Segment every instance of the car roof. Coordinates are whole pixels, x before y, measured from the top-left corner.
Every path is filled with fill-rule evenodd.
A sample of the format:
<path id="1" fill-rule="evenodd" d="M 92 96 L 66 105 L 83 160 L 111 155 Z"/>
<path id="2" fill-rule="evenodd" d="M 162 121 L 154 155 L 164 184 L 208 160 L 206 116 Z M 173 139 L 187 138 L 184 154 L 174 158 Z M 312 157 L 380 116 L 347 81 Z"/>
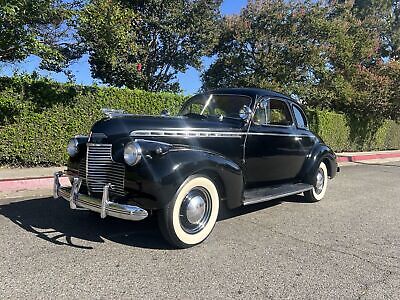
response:
<path id="1" fill-rule="evenodd" d="M 275 97 L 283 98 L 296 103 L 298 104 L 298 101 L 283 94 L 270 90 L 258 88 L 221 88 L 219 89 L 215 89 L 207 91 L 205 94 L 226 94 L 243 95 L 248 96 L 254 99 L 258 96 Z"/>

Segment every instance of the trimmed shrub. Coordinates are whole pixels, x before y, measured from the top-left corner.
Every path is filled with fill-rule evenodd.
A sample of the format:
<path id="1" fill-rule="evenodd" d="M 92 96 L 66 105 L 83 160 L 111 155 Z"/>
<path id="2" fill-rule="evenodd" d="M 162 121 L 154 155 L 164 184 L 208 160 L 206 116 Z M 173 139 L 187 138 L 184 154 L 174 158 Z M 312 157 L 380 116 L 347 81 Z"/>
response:
<path id="1" fill-rule="evenodd" d="M 350 128 L 348 124 L 348 121 L 345 115 L 332 112 L 328 111 L 324 111 L 308 110 L 307 113 L 309 124 L 310 129 L 316 134 L 321 137 L 326 144 L 336 151 L 342 151 L 347 150 L 351 148 L 350 135 Z"/>
<path id="2" fill-rule="evenodd" d="M 362 151 L 385 150 L 400 149 L 400 124 L 390 120 L 358 120 L 347 116 L 343 114 L 327 111 L 308 110 L 307 114 L 309 121 L 309 126 L 311 130 L 322 138 L 324 142 L 337 152 L 346 151 Z"/>
<path id="3" fill-rule="evenodd" d="M 66 162 L 67 156 L 65 148 L 70 138 L 78 134 L 88 134 L 93 123 L 105 116 L 101 112 L 102 108 L 122 109 L 129 113 L 154 115 L 159 113 L 164 109 L 168 109 L 172 114 L 176 114 L 184 101 L 185 96 L 168 93 L 155 93 L 121 88 L 101 87 L 90 87 L 74 86 L 70 84 L 62 84 L 49 81 L 49 85 L 44 84 L 49 80 L 40 79 L 41 83 L 32 85 L 27 79 L 25 86 L 19 80 L 16 88 L 10 84 L 0 89 L 0 106 L 1 110 L 0 137 L 0 165 L 26 166 L 43 165 L 60 165 Z M 28 95 L 19 107 L 20 99 L 17 95 Z M 21 109 L 8 110 L 2 107 L 17 107 Z M 50 92 L 42 91 L 41 89 L 52 89 L 57 90 Z M 8 96 L 12 92 L 16 94 L 14 98 Z M 49 97 L 45 99 L 36 99 L 39 97 Z M 29 89 L 34 86 L 34 93 Z"/>
<path id="4" fill-rule="evenodd" d="M 395 122 L 391 120 L 386 120 L 382 125 L 377 131 L 375 137 L 376 135 L 376 144 L 374 145 L 374 149 L 382 150 L 387 149 L 400 149 L 400 124 Z"/>

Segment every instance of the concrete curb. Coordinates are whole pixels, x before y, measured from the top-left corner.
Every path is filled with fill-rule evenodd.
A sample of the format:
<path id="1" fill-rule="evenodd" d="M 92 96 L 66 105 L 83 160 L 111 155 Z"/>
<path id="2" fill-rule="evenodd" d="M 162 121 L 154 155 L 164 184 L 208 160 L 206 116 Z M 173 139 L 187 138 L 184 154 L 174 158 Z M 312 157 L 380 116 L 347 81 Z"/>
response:
<path id="1" fill-rule="evenodd" d="M 26 190 L 35 190 L 52 189 L 53 185 L 54 176 L 44 176 L 46 177 L 28 178 L 6 179 L 0 179 L 0 192 L 8 192 Z M 64 177 L 60 179 L 63 185 L 67 185 L 69 182 L 68 178 Z"/>
<path id="2" fill-rule="evenodd" d="M 396 150 L 388 152 L 370 152 L 367 154 L 360 153 L 348 154 L 342 153 L 344 154 L 337 154 L 337 161 L 338 163 L 347 162 L 356 162 L 372 160 L 381 159 L 396 158 L 400 158 L 400 151 Z"/>
<path id="3" fill-rule="evenodd" d="M 14 178 L 0 178 L 0 192 L 8 192 L 28 190 L 40 190 L 47 189 L 51 190 L 53 185 L 53 175 L 44 175 L 42 176 L 37 176 Z M 400 161 L 400 150 L 395 150 L 393 151 L 385 151 L 371 152 L 361 153 L 363 152 L 355 153 L 337 153 L 337 159 L 339 166 L 347 166 L 354 162 L 358 162 L 389 159 L 394 159 L 398 158 Z M 61 180 L 61 184 L 67 185 L 69 182 L 68 178 L 62 176 Z M 61 171 L 64 168 L 60 168 Z"/>

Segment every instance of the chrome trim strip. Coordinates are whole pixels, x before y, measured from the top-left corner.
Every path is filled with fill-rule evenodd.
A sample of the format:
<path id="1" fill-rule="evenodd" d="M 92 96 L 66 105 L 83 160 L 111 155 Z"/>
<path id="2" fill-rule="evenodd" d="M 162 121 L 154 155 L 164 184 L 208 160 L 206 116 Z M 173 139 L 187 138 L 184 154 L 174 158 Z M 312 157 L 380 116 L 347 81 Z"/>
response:
<path id="1" fill-rule="evenodd" d="M 138 130 L 130 132 L 130 136 L 134 137 L 137 136 L 146 136 L 169 137 L 181 137 L 185 138 L 192 137 L 196 137 L 200 138 L 205 137 L 225 137 L 240 138 L 243 133 L 225 132 L 195 131 L 190 130 L 186 131 L 180 130 L 168 130 L 164 131 L 158 130 Z"/>
<path id="2" fill-rule="evenodd" d="M 242 132 L 235 132 L 213 131 L 205 131 L 183 130 L 135 130 L 130 133 L 130 137 L 136 137 L 140 136 L 142 137 L 146 136 L 159 137 L 181 137 L 185 138 L 196 137 L 200 138 L 205 137 L 207 138 L 212 137 L 238 138 L 248 135 L 261 136 L 285 136 L 304 137 L 308 137 L 308 135 L 302 134 L 296 134 L 274 133 L 262 133 L 248 132 L 250 133 Z"/>
<path id="3" fill-rule="evenodd" d="M 95 146 L 108 147 L 112 147 L 112 144 L 105 144 L 91 143 L 87 143 L 87 146 Z"/>

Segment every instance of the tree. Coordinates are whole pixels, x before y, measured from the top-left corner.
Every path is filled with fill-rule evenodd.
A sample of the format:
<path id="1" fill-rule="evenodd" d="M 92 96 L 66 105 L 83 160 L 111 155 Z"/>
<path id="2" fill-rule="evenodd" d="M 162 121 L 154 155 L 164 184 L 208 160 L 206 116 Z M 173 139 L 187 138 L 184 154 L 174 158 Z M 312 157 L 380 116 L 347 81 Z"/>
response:
<path id="1" fill-rule="evenodd" d="M 79 2 L 75 1 L 49 0 L 0 0 L 0 62 L 11 63 L 25 59 L 29 55 L 36 55 L 42 58 L 40 67 L 52 71 L 60 71 L 72 60 L 80 57 L 83 49 L 80 44 L 71 26 L 74 21 L 75 12 L 79 7 Z"/>
<path id="2" fill-rule="evenodd" d="M 175 80 L 177 72 L 183 72 L 190 66 L 197 68 L 201 68 L 201 58 L 211 53 L 213 46 L 217 42 L 220 17 L 219 7 L 222 0 L 135 0 L 91 0 L 81 14 L 79 22 L 79 31 L 88 47 L 90 58 L 89 60 L 93 76 L 100 79 L 104 82 L 121 87 L 138 88 L 151 91 L 179 91 L 179 85 Z"/>
<path id="3" fill-rule="evenodd" d="M 380 50 L 380 30 L 371 26 L 364 26 L 363 20 L 355 16 L 353 8 L 346 4 L 325 5 L 324 2 L 295 2 L 280 0 L 258 0 L 250 2 L 240 15 L 226 17 L 219 44 L 215 48 L 216 60 L 202 76 L 204 89 L 227 86 L 257 87 L 270 88 L 298 97 L 309 107 L 334 110 L 347 113 L 357 118 L 379 118 L 399 116 L 400 112 L 392 110 L 398 101 L 390 91 L 400 74 L 395 61 L 389 66 L 382 58 Z M 389 68 L 392 72 L 386 73 L 382 71 Z"/>
<path id="4" fill-rule="evenodd" d="M 334 0 L 329 2 L 334 4 L 338 2 L 347 6 L 351 9 L 355 17 L 356 17 L 362 21 L 364 26 L 379 32 L 379 50 L 382 57 L 385 57 L 398 60 L 400 57 L 400 0 Z"/>

